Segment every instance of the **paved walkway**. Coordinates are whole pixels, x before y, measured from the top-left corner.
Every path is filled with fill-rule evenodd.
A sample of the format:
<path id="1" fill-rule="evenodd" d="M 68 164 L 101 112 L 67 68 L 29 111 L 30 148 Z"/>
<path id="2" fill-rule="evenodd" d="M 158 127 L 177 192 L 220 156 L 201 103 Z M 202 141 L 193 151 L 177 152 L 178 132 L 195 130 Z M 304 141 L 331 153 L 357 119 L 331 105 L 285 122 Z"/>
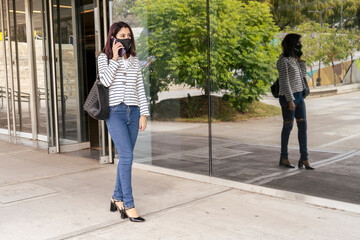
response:
<path id="1" fill-rule="evenodd" d="M 115 165 L 101 165 L 95 160 L 65 155 L 50 155 L 41 150 L 0 141 L 0 239 L 8 240 L 15 239 L 141 239 L 196 239 L 279 239 L 317 239 L 342 239 L 351 240 L 360 239 L 360 205 L 344 203 L 229 181 L 149 166 L 136 164 L 133 173 L 134 193 L 138 210 L 146 219 L 146 223 L 136 224 L 125 220 L 121 220 L 118 213 L 109 212 L 109 201 L 113 188 L 116 169 Z"/>

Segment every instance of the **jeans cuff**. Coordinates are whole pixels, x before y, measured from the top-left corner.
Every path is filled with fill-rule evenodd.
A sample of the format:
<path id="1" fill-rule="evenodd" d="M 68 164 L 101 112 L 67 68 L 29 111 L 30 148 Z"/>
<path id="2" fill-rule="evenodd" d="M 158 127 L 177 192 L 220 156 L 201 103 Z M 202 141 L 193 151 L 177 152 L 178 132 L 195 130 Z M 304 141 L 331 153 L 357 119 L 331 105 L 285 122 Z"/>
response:
<path id="1" fill-rule="evenodd" d="M 118 201 L 124 202 L 122 201 L 124 200 L 117 197 L 115 197 L 114 195 L 112 196 L 113 200 Z"/>
<path id="2" fill-rule="evenodd" d="M 135 208 L 135 205 L 133 204 L 128 205 L 124 203 L 124 207 L 127 211 L 127 209 Z"/>

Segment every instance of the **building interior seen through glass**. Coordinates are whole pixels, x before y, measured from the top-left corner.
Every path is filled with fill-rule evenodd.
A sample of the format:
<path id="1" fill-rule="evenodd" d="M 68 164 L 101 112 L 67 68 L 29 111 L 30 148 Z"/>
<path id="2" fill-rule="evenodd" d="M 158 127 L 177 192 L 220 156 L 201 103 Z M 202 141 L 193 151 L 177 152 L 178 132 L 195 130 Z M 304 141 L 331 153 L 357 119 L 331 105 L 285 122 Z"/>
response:
<path id="1" fill-rule="evenodd" d="M 209 8 L 207 13 L 207 0 L 160 1 L 156 0 L 112 0 L 112 22 L 125 21 L 133 27 L 137 43 L 137 55 L 142 62 L 151 112 L 151 124 L 147 133 L 141 133 L 135 152 L 137 162 L 201 174 L 210 174 L 217 177 L 356 203 L 360 203 L 358 184 L 359 180 L 359 136 L 353 128 L 359 128 L 359 92 L 352 91 L 360 86 L 360 66 L 359 53 L 360 1 L 292 1 L 291 5 L 286 1 L 254 1 L 218 0 L 208 1 Z M 281 133 L 283 122 L 279 100 L 271 95 L 270 86 L 278 77 L 276 63 L 282 51 L 281 42 L 288 33 L 300 33 L 303 47 L 302 59 L 306 61 L 306 80 L 312 93 L 306 99 L 307 140 L 309 159 L 317 174 L 297 168 L 290 170 L 279 167 Z M 296 165 L 300 159 L 297 126 L 294 126 L 289 141 L 289 160 Z M 142 153 L 151 151 L 150 155 Z"/>
<path id="2" fill-rule="evenodd" d="M 32 75 L 29 68 L 29 46 L 33 50 L 36 55 L 34 61 L 37 62 L 35 72 L 37 73 L 36 82 L 39 90 L 38 94 L 44 93 L 45 83 L 44 64 L 42 58 L 43 54 L 42 15 L 42 1 L 34 2 L 33 7 L 33 42 L 29 45 L 27 34 L 27 29 L 25 1 L 7 1 L 9 2 L 2 1 L 3 16 L 3 30 L 0 34 L 0 40 L 5 41 L 11 39 L 11 45 L 3 42 L 1 48 L 2 48 L 0 60 L 1 67 L 0 71 L 3 76 L 7 75 L 13 79 L 6 81 L 6 78 L 1 78 L 0 89 L 1 104 L 0 107 L 0 116 L 1 122 L 0 126 L 3 130 L 8 128 L 8 123 L 7 119 L 14 124 L 17 132 L 25 133 L 25 135 L 32 132 L 31 113 L 35 114 L 40 121 L 46 123 L 47 117 L 45 108 L 41 108 L 41 101 L 38 105 L 38 109 L 31 109 L 32 85 Z M 43 136 L 42 139 L 45 140 L 47 133 L 47 124 L 42 124 L 37 128 L 37 132 Z M 9 102 L 6 96 L 6 86 L 8 86 L 8 94 L 14 96 L 9 98 Z M 15 113 L 7 116 L 8 110 Z M 8 26 L 11 30 L 9 35 L 7 31 Z M 5 72 L 5 65 L 7 68 Z M 43 99 L 41 96 L 39 99 Z"/>

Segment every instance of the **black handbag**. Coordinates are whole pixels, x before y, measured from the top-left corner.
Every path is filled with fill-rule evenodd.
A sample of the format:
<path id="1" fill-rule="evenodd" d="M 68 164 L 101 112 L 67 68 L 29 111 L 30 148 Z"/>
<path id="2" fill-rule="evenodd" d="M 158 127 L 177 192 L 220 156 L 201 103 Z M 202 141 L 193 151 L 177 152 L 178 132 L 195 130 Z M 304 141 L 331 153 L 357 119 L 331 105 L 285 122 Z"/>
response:
<path id="1" fill-rule="evenodd" d="M 109 89 L 103 85 L 99 79 L 99 77 L 98 76 L 94 84 L 91 89 L 89 94 L 84 104 L 84 109 L 89 115 L 91 117 L 98 120 L 105 120 L 108 118 L 109 114 Z"/>
<path id="2" fill-rule="evenodd" d="M 279 98 L 279 78 L 272 84 L 271 89 L 271 91 L 274 98 Z"/>
<path id="3" fill-rule="evenodd" d="M 307 81 L 305 77 L 303 77 L 303 83 L 304 89 L 303 89 L 302 93 L 304 100 L 310 93 L 310 89 L 308 85 Z"/>

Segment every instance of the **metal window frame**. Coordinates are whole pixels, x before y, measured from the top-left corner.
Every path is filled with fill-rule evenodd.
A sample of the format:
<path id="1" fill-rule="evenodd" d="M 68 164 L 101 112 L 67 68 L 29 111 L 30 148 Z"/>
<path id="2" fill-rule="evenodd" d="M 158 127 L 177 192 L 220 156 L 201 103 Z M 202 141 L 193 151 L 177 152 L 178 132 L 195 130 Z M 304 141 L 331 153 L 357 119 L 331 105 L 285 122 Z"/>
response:
<path id="1" fill-rule="evenodd" d="M 12 117 L 12 125 L 13 123 L 12 130 L 13 131 L 12 133 L 15 138 L 16 136 L 16 122 L 15 105 L 14 86 L 15 86 L 14 81 L 13 73 L 12 54 L 11 34 L 10 21 L 10 17 L 9 0 L 5 0 L 6 9 L 7 29 L 9 31 L 7 31 L 9 46 L 10 66 L 10 72 L 11 88 L 10 93 L 11 91 L 11 103 L 12 109 L 11 113 Z M 7 94 L 8 96 L 8 92 L 7 90 Z M 9 106 L 8 104 L 8 108 L 9 110 Z"/>
<path id="2" fill-rule="evenodd" d="M 36 55 L 35 42 L 33 36 L 34 31 L 33 20 L 33 5 L 31 0 L 25 0 L 25 8 L 26 30 L 27 39 L 28 53 L 28 57 L 29 61 L 28 61 L 30 72 L 30 113 L 31 125 L 32 139 L 37 141 L 38 137 L 38 111 L 37 84 Z"/>
<path id="3" fill-rule="evenodd" d="M 58 100 L 57 92 L 56 71 L 55 45 L 54 35 L 54 31 L 53 14 L 52 0 L 48 0 L 48 8 L 49 18 L 50 20 L 48 24 L 49 24 L 49 34 L 48 38 L 50 47 L 51 57 L 51 78 L 52 88 L 53 94 L 52 92 L 53 99 L 52 97 L 53 113 L 54 135 L 54 150 L 51 151 L 55 153 L 60 153 L 60 145 L 59 132 L 58 111 L 58 105 L 57 98 Z"/>
<path id="4" fill-rule="evenodd" d="M 5 19 L 3 13 L 4 13 L 3 4 L 3 0 L 0 0 L 0 14 L 1 20 L 0 18 L 1 24 L 1 28 L 3 36 L 3 41 L 4 56 L 5 72 L 5 83 L 6 81 L 5 88 L 7 104 L 7 119 L 8 131 L 8 135 L 11 135 L 11 131 L 10 114 L 10 110 L 9 105 L 10 107 L 9 91 L 8 82 L 7 55 L 6 44 L 5 37 L 5 33 L 4 28 L 5 30 L 4 21 Z"/>

